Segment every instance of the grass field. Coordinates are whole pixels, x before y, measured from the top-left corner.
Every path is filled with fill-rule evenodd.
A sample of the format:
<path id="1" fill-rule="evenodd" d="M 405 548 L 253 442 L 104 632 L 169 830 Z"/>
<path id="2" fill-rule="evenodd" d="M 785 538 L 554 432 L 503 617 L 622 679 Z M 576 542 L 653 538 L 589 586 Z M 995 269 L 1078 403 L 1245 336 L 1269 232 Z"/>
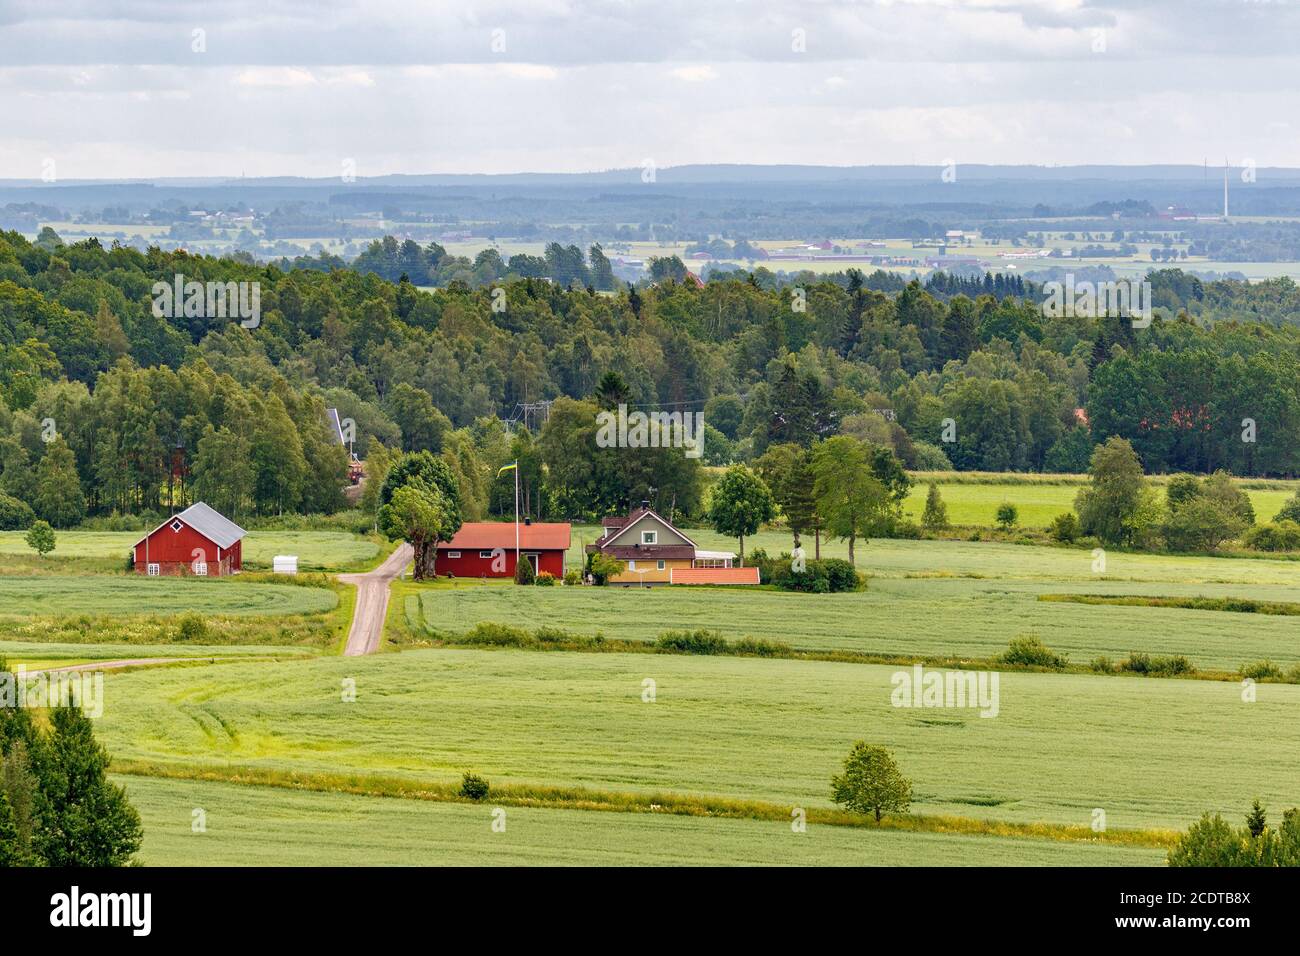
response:
<path id="1" fill-rule="evenodd" d="M 347 866 L 406 865 L 986 865 L 1157 865 L 1163 861 L 1163 850 L 979 836 L 897 833 L 812 825 L 798 835 L 786 823 L 660 815 L 513 807 L 506 811 L 504 832 L 491 831 L 493 805 L 448 804 L 339 794 L 301 793 L 274 788 L 123 776 L 114 780 L 125 787 L 144 821 L 145 839 L 140 858 L 147 865 L 251 866 L 256 865 Z M 206 833 L 192 832 L 192 811 L 204 810 Z"/>
<path id="2" fill-rule="evenodd" d="M 865 738 L 891 746 L 915 786 L 914 811 L 1023 822 L 1089 823 L 1092 808 L 1105 808 L 1110 828 L 1185 826 L 1205 809 L 1237 813 L 1257 794 L 1269 804 L 1290 806 L 1300 780 L 1300 726 L 1294 721 L 1300 686 L 1260 684 L 1258 702 L 1242 704 L 1236 684 L 1072 675 L 1002 674 L 998 717 L 981 719 L 974 710 L 893 708 L 890 702 L 892 668 L 821 662 L 511 651 L 427 650 L 374 657 L 142 670 L 108 677 L 98 735 L 116 759 L 170 764 L 326 773 L 382 774 L 448 783 L 470 768 L 494 781 L 758 799 L 809 807 L 829 807 L 829 780 L 854 740 Z M 339 689 L 346 677 L 356 680 L 357 701 L 343 702 Z M 658 685 L 654 703 L 641 700 L 646 677 Z"/>
<path id="3" fill-rule="evenodd" d="M 1300 637 L 1289 618 L 1175 608 L 1091 606 L 1037 600 L 1040 593 L 1080 593 L 1194 597 L 1245 597 L 1274 601 L 1300 601 L 1300 566 L 1291 561 L 1109 553 L 1105 574 L 1094 573 L 1090 550 L 978 542 L 876 540 L 858 548 L 858 567 L 873 575 L 866 592 L 835 595 L 808 595 L 759 590 L 531 588 L 463 581 L 456 587 L 397 584 L 395 600 L 415 630 L 463 631 L 484 620 L 531 628 L 546 625 L 628 639 L 652 640 L 668 628 L 715 628 L 733 640 L 748 635 L 778 640 L 803 649 L 841 649 L 886 654 L 987 658 L 1003 651 L 1011 637 L 1032 632 L 1080 665 L 1099 655 L 1121 658 L 1133 651 L 1186 655 L 1197 667 L 1231 669 L 1264 657 L 1289 664 L 1300 662 Z M 762 531 L 752 542 L 774 554 L 789 547 L 788 535 Z M 702 547 L 724 547 L 727 541 L 710 532 L 691 532 Z M 843 542 L 824 546 L 823 555 L 844 556 Z"/>
<path id="4" fill-rule="evenodd" d="M 297 554 L 300 570 L 351 570 L 372 561 L 379 554 L 379 547 L 373 542 L 346 532 L 322 531 L 251 531 L 243 541 L 243 559 L 249 569 L 270 568 L 274 555 Z M 139 532 L 61 531 L 56 534 L 56 549 L 46 559 L 51 561 L 66 557 L 120 559 L 123 568 L 132 547 L 142 536 Z M 24 532 L 0 532 L 0 554 L 30 555 L 34 553 L 24 541 Z"/>
<path id="5" fill-rule="evenodd" d="M 33 577 L 0 577 L 0 616 L 103 614 L 177 614 L 189 612 L 238 616 L 304 614 L 329 611 L 337 605 L 337 595 L 329 589 L 288 585 L 244 583 L 236 579 L 217 581 L 167 577 L 148 579 L 138 575 L 108 576 L 49 576 Z"/>
<path id="6" fill-rule="evenodd" d="M 0 645 L 0 654 L 12 665 L 22 664 L 30 669 L 42 666 L 63 666 L 94 661 L 105 661 L 151 657 L 190 659 L 262 656 L 283 658 L 310 657 L 318 653 L 314 648 L 265 645 L 200 645 L 176 644 L 165 647 L 143 648 L 138 645 L 107 643 L 88 644 L 82 643 L 53 643 L 21 641 L 2 641 Z"/>

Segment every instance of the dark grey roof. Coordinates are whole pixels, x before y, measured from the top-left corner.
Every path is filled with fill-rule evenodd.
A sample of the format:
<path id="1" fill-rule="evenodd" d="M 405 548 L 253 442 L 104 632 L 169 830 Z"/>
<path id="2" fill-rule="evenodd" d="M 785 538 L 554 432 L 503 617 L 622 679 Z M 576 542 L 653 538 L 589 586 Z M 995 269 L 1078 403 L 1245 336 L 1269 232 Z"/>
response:
<path id="1" fill-rule="evenodd" d="M 222 548 L 229 548 L 246 534 L 245 530 L 202 502 L 197 502 L 175 516 Z"/>

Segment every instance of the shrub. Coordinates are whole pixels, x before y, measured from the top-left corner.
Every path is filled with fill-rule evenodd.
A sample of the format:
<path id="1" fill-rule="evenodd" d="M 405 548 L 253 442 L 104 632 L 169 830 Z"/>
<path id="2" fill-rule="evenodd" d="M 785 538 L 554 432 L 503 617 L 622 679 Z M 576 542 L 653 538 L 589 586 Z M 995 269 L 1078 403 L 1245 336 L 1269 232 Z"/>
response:
<path id="1" fill-rule="evenodd" d="M 1247 527 L 1247 523 L 1222 502 L 1205 495 L 1200 495 L 1184 502 L 1172 511 L 1163 526 L 1162 532 L 1170 549 L 1176 551 L 1191 552 L 1214 551 L 1224 541 L 1236 537 Z"/>
<path id="2" fill-rule="evenodd" d="M 582 574 L 579 570 L 571 568 L 566 571 L 564 575 L 563 582 L 566 586 L 576 586 L 582 584 Z"/>
<path id="3" fill-rule="evenodd" d="M 30 527 L 35 520 L 35 515 L 31 507 L 24 502 L 10 495 L 0 494 L 0 530 L 25 530 Z"/>
<path id="4" fill-rule="evenodd" d="M 931 482 L 928 488 L 926 502 L 921 521 L 922 527 L 929 531 L 939 531 L 949 527 L 946 505 L 943 501 L 936 483 Z"/>
<path id="5" fill-rule="evenodd" d="M 750 637 L 746 637 L 732 645 L 732 651 L 739 655 L 765 657 L 786 657 L 792 654 L 792 648 L 783 642 L 761 639 Z"/>
<path id="6" fill-rule="evenodd" d="M 184 642 L 201 642 L 208 637 L 208 629 L 206 621 L 197 614 L 186 614 L 180 618 L 178 629 L 177 640 Z"/>
<path id="7" fill-rule="evenodd" d="M 601 586 L 606 585 L 610 578 L 624 572 L 626 568 L 625 563 L 611 556 L 600 553 L 590 553 L 587 560 L 587 569 L 596 585 Z"/>
<path id="8" fill-rule="evenodd" d="M 523 585 L 531 585 L 535 583 L 536 579 L 536 574 L 533 566 L 532 561 L 521 555 L 516 568 L 514 579 L 516 584 Z"/>
<path id="9" fill-rule="evenodd" d="M 555 576 L 549 572 L 543 571 L 536 575 L 535 584 L 538 586 L 554 586 L 555 582 Z"/>
<path id="10" fill-rule="evenodd" d="M 1297 491 L 1291 498 L 1287 500 L 1279 511 L 1274 517 L 1274 522 L 1278 522 L 1289 521 L 1295 523 L 1300 523 L 1300 491 Z"/>
<path id="11" fill-rule="evenodd" d="M 677 653 L 708 655 L 725 654 L 728 650 L 728 644 L 719 632 L 703 629 L 694 631 L 678 630 L 668 631 L 661 634 L 656 641 L 656 648 L 662 651 Z"/>
<path id="12" fill-rule="evenodd" d="M 1018 666 L 1028 666 L 1055 669 L 1064 669 L 1068 664 L 1068 657 L 1058 655 L 1049 648 L 1035 635 L 1025 635 L 1011 640 L 1007 651 L 995 659 L 1000 663 Z"/>
<path id="13" fill-rule="evenodd" d="M 43 520 L 36 520 L 31 524 L 25 536 L 25 541 L 29 547 L 38 552 L 42 556 L 55 549 L 56 543 L 55 532 L 49 523 Z"/>
<path id="14" fill-rule="evenodd" d="M 1078 537 L 1080 529 L 1076 516 L 1071 512 L 1067 512 L 1054 517 L 1048 532 L 1054 540 L 1064 543 L 1074 543 Z"/>
<path id="15" fill-rule="evenodd" d="M 1252 527 L 1247 532 L 1244 539 L 1246 546 L 1254 550 L 1272 552 L 1300 550 L 1300 524 L 1293 520 L 1282 519 L 1274 522 Z"/>
<path id="16" fill-rule="evenodd" d="M 863 581 L 854 567 L 848 561 L 841 559 L 827 559 L 820 562 L 824 570 L 829 590 L 833 592 L 845 592 L 858 590 Z"/>
<path id="17" fill-rule="evenodd" d="M 1234 828 L 1217 814 L 1212 817 L 1207 811 L 1168 852 L 1167 862 L 1170 867 L 1300 867 L 1300 810 L 1293 808 L 1284 812 L 1281 826 L 1275 829 L 1268 828 L 1264 809 L 1256 798 L 1243 828 Z"/>
<path id="18" fill-rule="evenodd" d="M 1009 502 L 1005 502 L 998 506 L 996 514 L 996 521 L 1006 532 L 1015 526 L 1018 520 L 1018 510 L 1015 505 Z"/>
<path id="19" fill-rule="evenodd" d="M 1283 670 L 1268 659 L 1242 665 L 1240 672 L 1243 677 L 1250 678 L 1255 680 L 1276 679 L 1283 677 Z"/>
<path id="20" fill-rule="evenodd" d="M 488 781 L 470 772 L 463 773 L 460 795 L 476 801 L 484 800 L 488 795 L 490 788 Z"/>
<path id="21" fill-rule="evenodd" d="M 1185 656 L 1155 657 L 1139 652 L 1131 652 L 1128 658 L 1118 663 L 1116 670 L 1150 676 L 1174 676 L 1194 673 L 1195 669 Z"/>

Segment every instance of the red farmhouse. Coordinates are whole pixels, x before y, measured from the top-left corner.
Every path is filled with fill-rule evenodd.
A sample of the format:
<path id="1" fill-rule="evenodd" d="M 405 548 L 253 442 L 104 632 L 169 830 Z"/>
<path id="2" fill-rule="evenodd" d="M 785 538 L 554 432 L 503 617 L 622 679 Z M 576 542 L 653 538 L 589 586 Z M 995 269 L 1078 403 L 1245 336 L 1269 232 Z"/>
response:
<path id="1" fill-rule="evenodd" d="M 439 542 L 437 549 L 436 570 L 438 574 L 451 574 L 457 577 L 514 577 L 516 563 L 516 525 L 512 522 L 466 522 L 450 542 Z M 545 571 L 558 578 L 564 576 L 565 556 L 571 541 L 571 525 L 567 523 L 531 523 L 526 521 L 518 525 L 520 554 L 524 559 L 532 561 L 535 572 Z"/>
<path id="2" fill-rule="evenodd" d="M 134 545 L 134 571 L 151 576 L 192 574 L 199 576 L 222 576 L 240 571 L 242 567 L 242 539 L 245 531 L 204 503 L 199 502 L 170 518 Z"/>

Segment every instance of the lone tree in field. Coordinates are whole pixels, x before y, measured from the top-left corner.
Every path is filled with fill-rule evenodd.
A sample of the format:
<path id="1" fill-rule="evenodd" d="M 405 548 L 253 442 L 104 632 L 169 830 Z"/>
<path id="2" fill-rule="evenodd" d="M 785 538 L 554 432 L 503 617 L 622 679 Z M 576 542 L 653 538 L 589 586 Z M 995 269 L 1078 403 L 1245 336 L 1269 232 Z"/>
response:
<path id="1" fill-rule="evenodd" d="M 745 465 L 734 465 L 725 472 L 714 487 L 709 517 L 715 532 L 739 539 L 740 564 L 744 563 L 744 538 L 757 532 L 761 524 L 772 519 L 775 513 L 773 498 L 767 484 Z"/>
<path id="2" fill-rule="evenodd" d="M 922 517 L 922 527 L 929 531 L 936 531 L 943 530 L 949 527 L 946 505 L 943 501 L 936 483 L 931 482 L 928 488 L 926 502 Z"/>
<path id="3" fill-rule="evenodd" d="M 901 774 L 888 749 L 858 741 L 844 763 L 844 773 L 832 777 L 832 796 L 834 801 L 857 813 L 873 813 L 876 821 L 880 821 L 884 812 L 907 812 L 912 798 L 911 782 Z"/>
<path id="4" fill-rule="evenodd" d="M 1125 438 L 1114 437 L 1095 449 L 1091 461 L 1091 484 L 1078 492 L 1075 504 L 1081 530 L 1084 534 L 1095 535 L 1106 545 L 1119 545 L 1131 539 L 1134 531 L 1134 521 L 1142 505 L 1146 484 L 1142 464 L 1132 446 Z"/>
<path id="5" fill-rule="evenodd" d="M 55 532 L 49 523 L 43 520 L 37 520 L 31 526 L 25 536 L 25 542 L 42 557 L 56 548 Z"/>
<path id="6" fill-rule="evenodd" d="M 996 514 L 996 521 L 1001 526 L 1004 531 L 1010 531 L 1016 524 L 1018 520 L 1018 510 L 1015 505 L 1009 502 L 1005 502 L 998 506 Z"/>
<path id="7" fill-rule="evenodd" d="M 839 435 L 817 443 L 813 450 L 814 497 L 818 514 L 822 516 L 826 530 L 834 537 L 848 540 L 848 556 L 851 564 L 855 564 L 855 545 L 857 538 L 869 535 L 872 529 L 880 527 L 889 514 L 890 502 L 888 490 L 872 471 L 868 447 L 862 442 L 850 436 Z"/>

